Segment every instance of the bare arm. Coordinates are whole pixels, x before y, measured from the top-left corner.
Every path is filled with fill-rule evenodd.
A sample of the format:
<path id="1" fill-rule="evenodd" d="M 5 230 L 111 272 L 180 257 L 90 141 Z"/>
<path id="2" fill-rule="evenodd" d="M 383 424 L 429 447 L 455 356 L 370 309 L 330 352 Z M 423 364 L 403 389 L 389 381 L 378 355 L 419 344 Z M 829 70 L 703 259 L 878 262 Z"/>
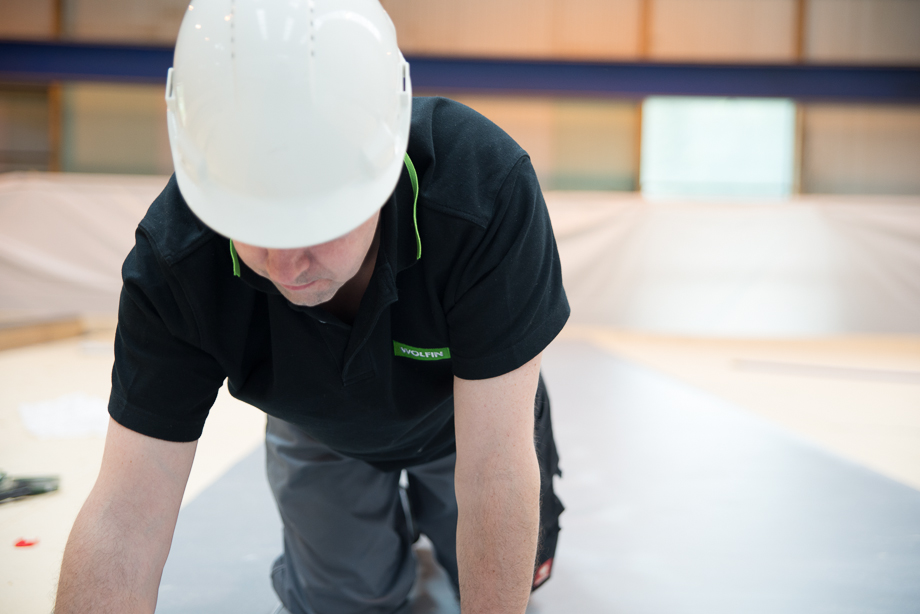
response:
<path id="1" fill-rule="evenodd" d="M 66 545 L 55 606 L 55 614 L 89 613 L 100 614 L 117 613 L 154 613 L 160 579 L 170 546 L 181 501 L 193 460 L 197 442 L 177 443 L 154 439 L 129 430 L 110 419 L 101 470 L 94 487 L 77 518 Z"/>
<path id="2" fill-rule="evenodd" d="M 534 445 L 534 402 L 538 381 L 541 356 L 507 375 L 485 380 L 463 380 L 455 377 L 454 391 L 457 456 L 455 482 L 458 510 L 457 546 L 462 610 L 466 614 L 500 613 L 505 614 L 523 614 L 528 603 L 532 583 L 539 527 L 539 501 L 540 475 Z"/>

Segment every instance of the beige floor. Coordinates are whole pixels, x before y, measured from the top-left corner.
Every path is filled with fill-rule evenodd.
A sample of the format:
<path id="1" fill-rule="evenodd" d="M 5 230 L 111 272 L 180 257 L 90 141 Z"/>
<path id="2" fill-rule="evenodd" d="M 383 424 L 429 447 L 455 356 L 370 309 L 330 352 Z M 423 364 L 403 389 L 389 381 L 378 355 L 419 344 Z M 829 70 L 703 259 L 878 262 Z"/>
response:
<path id="1" fill-rule="evenodd" d="M 0 613 L 43 614 L 50 612 L 62 553 L 71 525 L 95 480 L 101 460 L 104 440 L 100 437 L 73 439 L 39 440 L 24 429 L 17 410 L 19 404 L 52 399 L 70 393 L 79 392 L 107 399 L 110 387 L 113 329 L 96 325 L 90 333 L 78 338 L 0 352 L 0 468 L 14 476 L 54 474 L 62 478 L 59 492 L 0 505 Z M 265 421 L 264 414 L 235 400 L 222 388 L 201 440 L 183 504 L 187 503 L 261 442 Z M 14 548 L 13 544 L 21 538 L 38 539 L 39 543 L 31 548 Z"/>
<path id="2" fill-rule="evenodd" d="M 774 340 L 701 339 L 645 335 L 607 329 L 570 326 L 562 333 L 568 337 L 584 339 L 626 359 L 656 369 L 756 413 L 835 454 L 920 490 L 920 337 L 859 337 Z"/>
<path id="3" fill-rule="evenodd" d="M 834 453 L 920 490 L 920 338 L 854 338 L 807 340 L 721 340 L 674 338 L 634 334 L 607 329 L 567 327 L 565 337 L 584 339 L 623 358 L 656 369 L 705 390 L 764 417 Z M 96 476 L 103 448 L 102 438 L 39 441 L 24 429 L 17 412 L 18 404 L 50 399 L 76 391 L 107 399 L 110 384 L 112 327 L 107 322 L 95 322 L 84 337 L 0 352 L 0 467 L 14 475 L 60 474 L 60 492 L 0 506 L 0 612 L 35 614 L 50 612 L 60 558 L 71 525 Z M 193 498 L 260 443 L 264 424 L 263 414 L 232 399 L 222 390 L 201 439 L 185 502 Z M 13 548 L 19 538 L 39 539 L 34 548 Z"/>

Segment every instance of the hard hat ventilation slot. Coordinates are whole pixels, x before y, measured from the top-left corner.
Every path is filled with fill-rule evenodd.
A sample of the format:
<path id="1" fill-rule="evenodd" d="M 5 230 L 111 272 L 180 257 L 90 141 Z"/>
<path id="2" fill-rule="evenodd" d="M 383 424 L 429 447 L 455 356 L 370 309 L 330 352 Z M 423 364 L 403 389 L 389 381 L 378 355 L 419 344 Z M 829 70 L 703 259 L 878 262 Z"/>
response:
<path id="1" fill-rule="evenodd" d="M 231 3 L 230 11 L 229 15 L 225 19 L 229 21 L 230 27 L 230 54 L 231 60 L 235 60 L 235 6 L 236 2 L 233 0 Z"/>
<path id="2" fill-rule="evenodd" d="M 173 88 L 173 66 L 168 69 L 167 77 L 166 90 L 165 98 L 168 103 L 175 100 Z"/>
<path id="3" fill-rule="evenodd" d="M 314 23 L 315 15 L 315 4 L 313 0 L 310 0 L 308 3 L 310 15 L 310 23 L 309 27 L 310 35 L 310 53 L 311 57 L 315 57 L 315 21 Z"/>

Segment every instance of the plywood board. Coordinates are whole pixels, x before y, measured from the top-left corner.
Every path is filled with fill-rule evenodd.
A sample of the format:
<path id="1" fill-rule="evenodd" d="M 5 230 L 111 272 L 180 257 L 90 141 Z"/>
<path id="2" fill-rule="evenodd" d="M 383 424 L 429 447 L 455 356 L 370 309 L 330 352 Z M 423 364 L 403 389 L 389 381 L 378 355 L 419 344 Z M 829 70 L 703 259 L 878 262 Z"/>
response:
<path id="1" fill-rule="evenodd" d="M 838 105 L 804 105 L 803 109 L 804 117 L 802 176 L 803 191 L 813 193 L 856 194 L 920 194 L 920 108 Z"/>
<path id="2" fill-rule="evenodd" d="M 915 0 L 810 0 L 806 20 L 805 53 L 807 60 L 815 62 L 844 63 L 920 64 L 920 3 Z"/>
<path id="3" fill-rule="evenodd" d="M 84 324 L 78 316 L 66 316 L 57 318 L 32 321 L 6 321 L 0 320 L 0 350 L 6 350 L 81 335 L 85 329 Z"/>
<path id="4" fill-rule="evenodd" d="M 796 35 L 796 0 L 651 0 L 650 21 L 649 57 L 655 60 L 682 61 L 751 62 L 786 62 L 795 60 Z"/>

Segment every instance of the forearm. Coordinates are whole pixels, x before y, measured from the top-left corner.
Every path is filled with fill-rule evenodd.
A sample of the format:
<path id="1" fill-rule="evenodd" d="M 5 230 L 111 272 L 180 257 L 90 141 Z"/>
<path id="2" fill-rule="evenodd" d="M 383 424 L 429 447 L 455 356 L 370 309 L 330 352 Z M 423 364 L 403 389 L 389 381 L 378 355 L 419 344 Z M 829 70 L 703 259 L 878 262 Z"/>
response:
<path id="1" fill-rule="evenodd" d="M 74 525 L 66 546 L 58 587 L 55 609 L 55 614 L 87 613 L 154 613 L 159 583 L 168 551 L 174 525 L 168 519 L 153 519 L 146 527 L 130 526 L 129 518 L 138 516 L 118 509 L 119 504 L 94 494 L 87 500 Z"/>
<path id="2" fill-rule="evenodd" d="M 154 612 L 160 578 L 169 550 L 184 490 L 195 453 L 196 442 L 178 443 L 158 440 L 138 434 L 110 420 L 100 475 L 91 493 L 76 519 L 65 549 L 54 614 L 134 614 Z"/>
<path id="3" fill-rule="evenodd" d="M 531 590 L 539 527 L 539 469 L 534 451 L 531 447 L 514 458 L 500 457 L 478 469 L 466 469 L 459 464 L 456 485 L 459 510 L 457 544 L 462 613 L 467 614 L 499 613 L 504 614 L 524 614 Z"/>

